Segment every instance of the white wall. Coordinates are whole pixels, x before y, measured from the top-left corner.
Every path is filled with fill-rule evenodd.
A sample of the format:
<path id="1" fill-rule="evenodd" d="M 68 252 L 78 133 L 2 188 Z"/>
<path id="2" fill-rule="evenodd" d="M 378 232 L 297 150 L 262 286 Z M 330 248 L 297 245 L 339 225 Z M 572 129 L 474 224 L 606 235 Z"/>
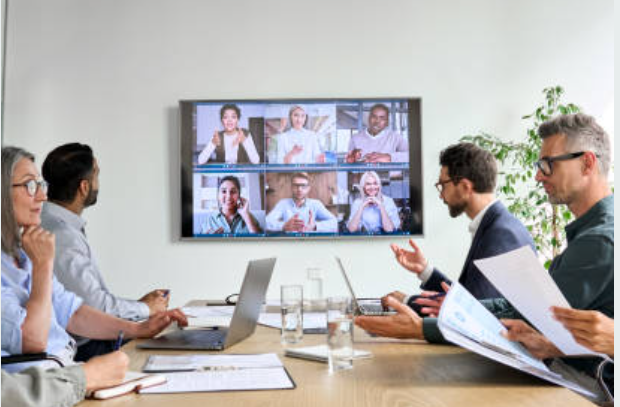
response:
<path id="1" fill-rule="evenodd" d="M 543 87 L 559 84 L 567 89 L 566 100 L 578 103 L 589 113 L 599 117 L 613 105 L 613 1 L 531 0 L 510 1 L 482 0 L 299 1 L 111 0 L 10 0 L 6 69 L 4 143 L 26 147 L 42 159 L 52 147 L 74 140 L 92 145 L 101 165 L 101 189 L 99 205 L 86 211 L 88 234 L 111 288 L 122 296 L 137 297 L 154 287 L 171 287 L 175 306 L 191 298 L 221 297 L 237 290 L 248 258 L 277 255 L 278 261 L 269 296 L 277 297 L 280 283 L 302 281 L 305 267 L 321 266 L 331 274 L 336 271 L 332 256 L 338 253 L 349 266 L 360 295 L 380 295 L 396 288 L 416 287 L 414 278 L 395 264 L 388 246 L 393 241 L 405 245 L 405 240 L 342 241 L 178 242 L 179 163 L 177 101 L 186 98 L 240 98 L 418 96 L 423 98 L 423 139 L 426 237 L 418 240 L 434 263 L 453 277 L 459 274 L 469 243 L 466 218 L 450 219 L 432 186 L 438 175 L 438 152 L 464 134 L 484 130 L 508 138 L 522 137 L 526 125 L 519 118 L 539 103 Z M 329 294 L 344 289 L 336 274 L 327 280 Z"/>

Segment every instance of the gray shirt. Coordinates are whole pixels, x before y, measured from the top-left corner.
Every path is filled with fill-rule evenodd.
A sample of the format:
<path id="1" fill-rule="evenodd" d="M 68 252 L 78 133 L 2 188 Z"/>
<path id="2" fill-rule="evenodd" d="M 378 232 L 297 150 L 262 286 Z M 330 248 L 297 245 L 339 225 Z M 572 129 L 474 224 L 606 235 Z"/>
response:
<path id="1" fill-rule="evenodd" d="M 19 373 L 10 374 L 2 370 L 1 377 L 1 402 L 3 406 L 20 407 L 68 407 L 76 404 L 84 399 L 86 392 L 86 380 L 83 368 L 78 365 L 46 370 L 36 367 L 27 369 Z"/>
<path id="2" fill-rule="evenodd" d="M 56 238 L 56 250 L 54 264 L 54 272 L 57 278 L 64 286 L 68 290 L 73 292 L 82 298 L 86 304 L 109 314 L 122 318 L 132 320 L 145 319 L 149 317 L 149 307 L 144 303 L 139 301 L 121 298 L 112 294 L 106 285 L 95 259 L 85 233 L 85 220 L 78 215 L 52 202 L 45 202 L 42 212 L 42 227 L 55 234 Z"/>

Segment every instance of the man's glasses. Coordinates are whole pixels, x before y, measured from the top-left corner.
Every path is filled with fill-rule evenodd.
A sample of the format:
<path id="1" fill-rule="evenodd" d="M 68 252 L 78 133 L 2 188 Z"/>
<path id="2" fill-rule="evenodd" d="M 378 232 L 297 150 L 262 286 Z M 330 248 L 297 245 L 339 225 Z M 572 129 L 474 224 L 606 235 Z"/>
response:
<path id="1" fill-rule="evenodd" d="M 299 188 L 300 189 L 304 189 L 309 187 L 309 184 L 295 183 L 293 183 L 292 186 L 293 189 Z"/>
<path id="2" fill-rule="evenodd" d="M 553 171 L 553 163 L 557 161 L 562 161 L 571 160 L 582 156 L 585 154 L 585 151 L 577 152 L 555 156 L 549 157 L 543 157 L 535 163 L 535 167 L 542 172 L 543 175 L 548 176 L 552 175 Z"/>
<path id="3" fill-rule="evenodd" d="M 28 181 L 20 184 L 12 184 L 13 187 L 26 187 L 27 192 L 30 196 L 34 197 L 39 189 L 45 194 L 47 194 L 49 184 L 45 180 L 41 179 L 39 181 L 32 179 Z"/>
<path id="4" fill-rule="evenodd" d="M 443 191 L 445 187 L 445 185 L 449 183 L 453 183 L 455 184 L 459 182 L 461 180 L 458 178 L 453 179 L 451 178 L 443 181 L 437 181 L 439 182 L 435 183 L 435 186 L 437 190 L 440 194 L 444 192 Z"/>

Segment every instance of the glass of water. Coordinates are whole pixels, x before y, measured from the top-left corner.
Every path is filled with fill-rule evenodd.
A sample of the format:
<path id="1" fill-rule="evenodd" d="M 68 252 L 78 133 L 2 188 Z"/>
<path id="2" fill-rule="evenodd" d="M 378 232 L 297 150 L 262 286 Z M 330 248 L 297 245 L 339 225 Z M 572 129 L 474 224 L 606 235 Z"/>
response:
<path id="1" fill-rule="evenodd" d="M 300 342 L 303 337 L 303 287 L 300 285 L 281 285 L 281 314 L 282 318 L 281 339 L 282 344 L 294 344 Z"/>
<path id="2" fill-rule="evenodd" d="M 353 365 L 353 314 L 352 310 L 351 299 L 346 297 L 329 297 L 327 300 L 327 336 L 328 354 L 329 370 L 331 374 L 340 370 L 352 369 Z"/>

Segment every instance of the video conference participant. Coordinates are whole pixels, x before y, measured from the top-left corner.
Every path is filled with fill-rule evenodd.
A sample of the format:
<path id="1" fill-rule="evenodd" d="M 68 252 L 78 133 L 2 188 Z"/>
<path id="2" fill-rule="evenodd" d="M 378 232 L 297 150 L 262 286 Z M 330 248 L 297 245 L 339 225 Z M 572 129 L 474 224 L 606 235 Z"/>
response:
<path id="1" fill-rule="evenodd" d="M 472 242 L 459 278 L 459 283 L 478 299 L 503 297 L 483 275 L 475 265 L 473 261 L 505 253 L 528 244 L 535 251 L 533 240 L 524 225 L 506 209 L 504 205 L 494 196 L 497 177 L 497 164 L 492 154 L 471 143 L 459 143 L 448 147 L 441 152 L 439 160 L 441 169 L 438 181 L 435 185 L 452 218 L 458 217 L 464 213 L 471 221 L 469 226 Z M 404 268 L 414 273 L 421 281 L 420 289 L 443 293 L 442 282 L 451 284 L 451 280 L 429 262 L 415 242 L 410 240 L 413 251 L 408 251 L 394 244 L 391 246 L 397 260 Z M 421 305 L 429 305 L 429 300 L 419 296 L 409 296 L 397 291 L 390 294 L 401 301 L 405 302 L 418 312 L 422 311 Z"/>
<path id="2" fill-rule="evenodd" d="M 296 105 L 291 107 L 289 114 L 289 121 L 292 127 L 287 131 L 280 134 L 277 139 L 277 163 L 282 164 L 300 164 L 325 163 L 325 155 L 321 150 L 317 133 L 306 128 L 308 117 L 305 110 L 302 106 Z"/>
<path id="3" fill-rule="evenodd" d="M 363 174 L 360 180 L 361 198 L 355 200 L 351 207 L 351 212 L 347 227 L 351 233 L 359 232 L 374 233 L 384 232 L 389 233 L 399 229 L 400 225 L 400 220 L 398 210 L 393 199 L 383 194 L 381 190 L 381 180 L 378 174 L 374 171 L 368 171 Z"/>
<path id="4" fill-rule="evenodd" d="M 235 104 L 224 104 L 220 110 L 220 117 L 224 130 L 222 131 L 215 131 L 212 137 L 198 157 L 198 165 L 204 164 L 210 161 L 219 163 L 236 164 L 255 164 L 259 163 L 260 159 L 250 132 L 238 126 L 241 115 L 241 109 Z M 215 159 L 211 157 L 215 150 Z"/>
<path id="5" fill-rule="evenodd" d="M 119 350 L 107 355 L 95 357 L 83 364 L 45 370 L 39 367 L 32 367 L 17 373 L 9 373 L 2 370 L 1 403 L 6 406 L 17 407 L 66 407 L 75 405 L 84 399 L 88 393 L 100 389 L 120 384 L 124 378 L 128 365 L 129 359 L 127 355 Z"/>
<path id="6" fill-rule="evenodd" d="M 2 147 L 2 166 L 1 286 L 1 341 L 2 355 L 45 352 L 58 356 L 66 365 L 72 364 L 75 353 L 75 342 L 68 333 L 92 339 L 115 339 L 122 330 L 128 339 L 138 337 L 151 337 L 162 331 L 174 320 L 184 325 L 188 323 L 183 313 L 178 310 L 157 313 L 141 324 L 117 318 L 84 304 L 81 298 L 66 289 L 55 278 L 53 272 L 55 244 L 55 236 L 40 226 L 40 215 L 43 203 L 46 199 L 47 183 L 41 178 L 35 165 L 33 155 L 21 149 L 13 147 Z M 9 371 L 16 371 L 25 368 L 26 364 L 13 364 L 4 368 Z"/>
<path id="7" fill-rule="evenodd" d="M 566 204 L 577 220 L 566 226 L 567 248 L 552 261 L 549 273 L 571 306 L 578 309 L 598 311 L 612 319 L 614 314 L 613 282 L 614 278 L 614 198 L 607 179 L 610 166 L 610 142 L 607 134 L 592 117 L 583 114 L 561 115 L 542 124 L 538 129 L 542 142 L 536 180 L 542 184 L 551 204 Z M 396 316 L 370 318 L 362 317 L 356 318 L 356 324 L 368 331 L 383 336 L 424 339 L 430 342 L 438 342 L 444 340 L 437 331 L 426 331 L 427 323 L 412 310 L 390 297 L 386 303 L 398 311 Z M 480 301 L 499 318 L 522 319 L 520 314 L 504 299 L 488 299 Z M 590 359 L 567 359 L 562 361 L 569 368 L 593 377 L 597 362 Z"/>
<path id="8" fill-rule="evenodd" d="M 383 104 L 376 104 L 371 107 L 368 121 L 368 125 L 366 129 L 353 135 L 350 140 L 347 154 L 344 160 L 348 163 L 354 163 L 359 161 L 371 163 L 409 162 L 409 152 L 407 140 L 404 136 L 387 128 L 389 124 L 389 108 Z"/>
<path id="9" fill-rule="evenodd" d="M 48 196 L 49 200 L 43 204 L 41 215 L 41 226 L 55 235 L 56 243 L 56 252 L 54 258 L 54 270 L 56 278 L 67 289 L 81 297 L 87 305 L 120 318 L 131 320 L 140 320 L 167 309 L 170 295 L 164 296 L 164 290 L 153 290 L 138 300 L 127 299 L 116 296 L 109 290 L 96 261 L 93 250 L 88 241 L 85 230 L 86 222 L 82 217 L 83 210 L 96 204 L 99 190 L 99 176 L 100 168 L 91 148 L 87 145 L 76 143 L 69 143 L 56 148 L 49 153 L 42 166 L 43 177 L 49 184 Z M 86 360 L 93 355 L 106 353 L 112 350 L 115 341 L 89 341 L 79 337 L 77 360 Z"/>
<path id="10" fill-rule="evenodd" d="M 267 230 L 271 232 L 310 233 L 335 233 L 338 229 L 337 219 L 323 204 L 320 200 L 308 198 L 311 188 L 309 175 L 304 172 L 293 173 L 291 177 L 292 198 L 285 198 L 279 201 L 266 217 Z"/>
<path id="11" fill-rule="evenodd" d="M 257 220 L 250 212 L 250 203 L 248 199 L 241 197 L 241 185 L 239 180 L 236 176 L 229 175 L 220 179 L 218 185 L 218 201 L 219 211 L 208 215 L 202 227 L 202 234 L 221 234 L 225 233 L 236 234 L 256 234 L 263 232 Z"/>

